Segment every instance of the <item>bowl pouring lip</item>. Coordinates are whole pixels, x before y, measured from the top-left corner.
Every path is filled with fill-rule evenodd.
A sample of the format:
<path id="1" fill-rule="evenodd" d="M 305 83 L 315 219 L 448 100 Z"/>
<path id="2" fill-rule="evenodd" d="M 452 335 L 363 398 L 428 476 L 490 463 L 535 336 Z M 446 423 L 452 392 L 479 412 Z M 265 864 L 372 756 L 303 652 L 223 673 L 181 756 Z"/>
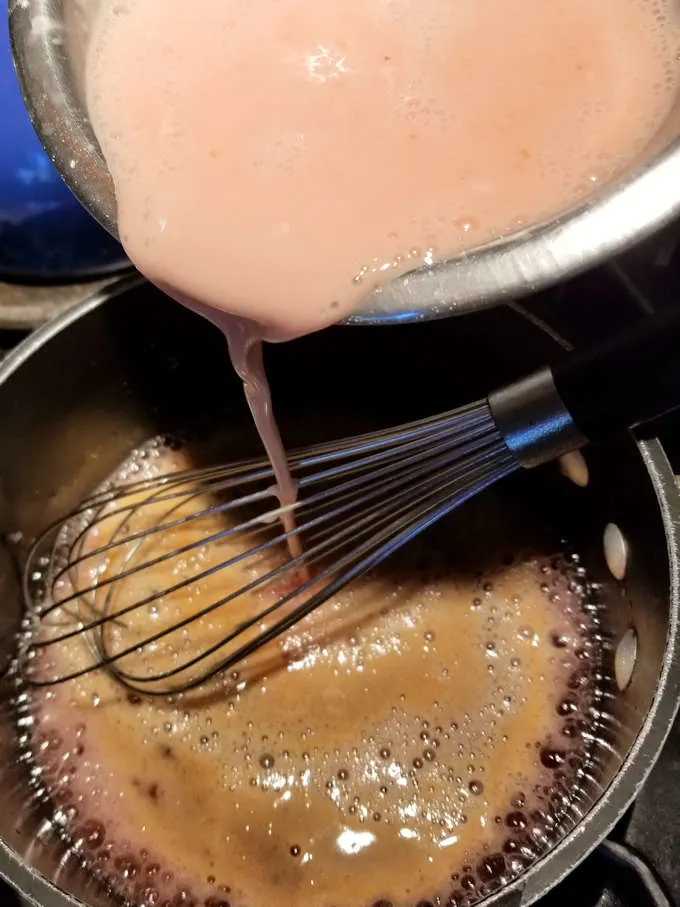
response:
<path id="1" fill-rule="evenodd" d="M 636 168 L 602 190 L 601 194 L 542 224 L 399 277 L 386 286 L 367 295 L 346 324 L 382 324 L 435 319 L 484 309 L 547 287 L 567 277 L 575 275 L 622 251 L 668 224 L 680 211 L 680 136 L 646 165 Z M 70 78 L 64 31 L 64 5 L 70 0 L 8 0 L 10 30 L 14 59 L 26 107 L 48 155 L 72 191 L 106 229 L 116 237 L 116 206 L 113 182 Z"/>
<path id="2" fill-rule="evenodd" d="M 636 796 L 653 767 L 670 731 L 680 704 L 680 495 L 672 469 L 660 442 L 654 439 L 637 443 L 641 464 L 646 470 L 657 499 L 666 539 L 669 568 L 669 614 L 664 659 L 654 698 L 641 730 L 629 753 L 605 793 L 580 822 L 554 849 L 523 875 L 486 900 L 483 904 L 511 907 L 531 905 L 567 876 L 608 834 Z M 9 353 L 0 366 L 0 387 L 54 338 L 79 320 L 118 296 L 143 284 L 139 277 L 121 279 L 113 288 L 104 289 L 36 331 Z M 20 890 L 35 907 L 82 907 L 82 902 L 67 894 L 22 861 L 4 841 L 0 841 L 0 876 Z"/>

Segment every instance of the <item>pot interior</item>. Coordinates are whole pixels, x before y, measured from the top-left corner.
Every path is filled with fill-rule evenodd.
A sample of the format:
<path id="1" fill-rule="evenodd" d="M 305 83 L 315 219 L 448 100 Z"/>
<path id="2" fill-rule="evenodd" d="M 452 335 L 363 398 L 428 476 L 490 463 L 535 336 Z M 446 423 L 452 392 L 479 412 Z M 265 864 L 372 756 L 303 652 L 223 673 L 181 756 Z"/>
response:
<path id="1" fill-rule="evenodd" d="M 239 455 L 261 452 L 222 338 L 213 327 L 145 286 L 91 309 L 31 341 L 31 353 L 11 359 L 0 387 L 0 521 L 0 619 L 4 627 L 0 652 L 6 668 L 22 609 L 19 576 L 25 545 L 51 521 L 65 514 L 114 469 L 134 447 L 153 436 L 202 422 L 219 423 Z M 663 667 L 675 642 L 675 612 L 671 592 L 671 564 L 664 516 L 655 487 L 636 442 L 626 434 L 605 447 L 585 451 L 591 481 L 585 489 L 575 487 L 554 465 L 507 480 L 499 490 L 487 492 L 484 505 L 492 514 L 496 496 L 510 497 L 573 544 L 597 588 L 597 609 L 602 639 L 601 705 L 591 763 L 555 854 L 564 854 L 559 864 L 545 858 L 501 896 L 525 887 L 526 904 L 586 853 L 619 817 L 653 760 L 664 733 L 650 736 L 642 758 L 640 752 L 651 728 L 649 713 L 673 693 Z M 318 426 L 324 424 L 327 437 L 381 427 L 435 413 L 482 397 L 491 389 L 564 354 L 547 335 L 512 310 L 500 308 L 464 319 L 408 327 L 339 328 L 267 350 L 268 369 L 285 442 L 291 447 L 318 440 Z M 16 717 L 9 702 L 13 691 L 6 682 L 6 705 L 0 716 L 1 783 L 0 788 L 0 872 L 47 907 L 66 903 L 61 891 L 98 905 L 109 901 L 79 869 L 77 859 L 67 857 L 45 821 L 50 805 L 37 802 L 29 787 L 27 767 L 18 760 Z M 617 524 L 628 543 L 629 561 L 624 582 L 614 580 L 603 557 L 603 533 L 609 523 Z M 637 642 L 637 657 L 629 685 L 622 692 L 616 684 L 616 651 L 623 640 Z M 569 830 L 582 818 L 599 812 L 603 815 L 579 841 Z"/>

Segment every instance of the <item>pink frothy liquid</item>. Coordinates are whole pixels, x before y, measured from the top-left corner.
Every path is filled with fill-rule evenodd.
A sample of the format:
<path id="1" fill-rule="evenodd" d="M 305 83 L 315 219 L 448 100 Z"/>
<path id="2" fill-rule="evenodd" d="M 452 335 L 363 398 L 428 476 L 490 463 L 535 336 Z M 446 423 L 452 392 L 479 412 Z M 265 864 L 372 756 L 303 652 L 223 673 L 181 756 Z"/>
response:
<path id="1" fill-rule="evenodd" d="M 204 303 L 259 322 L 264 337 L 280 339 L 309 332 L 338 320 L 375 286 L 398 273 L 541 220 L 569 206 L 626 166 L 643 148 L 668 113 L 676 93 L 680 29 L 670 0 L 279 0 L 130 0 L 104 4 L 97 18 L 88 63 L 88 99 L 91 116 L 117 187 L 120 233 L 129 254 L 147 276 Z"/>

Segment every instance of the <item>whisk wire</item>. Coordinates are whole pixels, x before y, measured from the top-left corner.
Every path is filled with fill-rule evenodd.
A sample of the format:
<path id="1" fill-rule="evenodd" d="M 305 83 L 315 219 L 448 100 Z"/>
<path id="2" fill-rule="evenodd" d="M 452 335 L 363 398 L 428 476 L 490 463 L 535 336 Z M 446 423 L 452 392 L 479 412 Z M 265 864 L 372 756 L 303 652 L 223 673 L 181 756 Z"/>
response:
<path id="1" fill-rule="evenodd" d="M 372 533 L 372 543 L 366 543 L 337 562 L 333 568 L 327 568 L 315 578 L 316 582 L 329 579 L 327 586 L 269 628 L 261 632 L 256 639 L 247 642 L 200 677 L 182 684 L 165 693 L 175 693 L 197 688 L 217 675 L 233 668 L 292 628 L 330 598 L 341 591 L 352 582 L 368 573 L 404 544 L 421 533 L 471 496 L 514 470 L 516 466 L 514 461 L 499 473 L 497 469 L 484 471 L 475 477 L 477 481 L 466 486 L 462 491 L 461 498 L 454 502 L 447 494 L 440 495 L 435 503 L 423 510 L 416 519 L 410 517 L 399 522 L 399 532 L 384 532 L 377 536 Z M 239 625 L 230 635 L 182 666 L 149 678 L 119 673 L 122 680 L 134 683 L 150 683 L 168 679 L 193 666 L 231 642 L 244 631 L 250 629 L 264 616 L 268 616 L 296 597 L 302 595 L 314 581 L 310 581 L 294 592 L 288 594 L 258 617 Z M 363 553 L 367 550 L 371 552 L 352 566 L 352 559 L 358 552 Z M 376 549 L 373 544 L 379 540 L 385 543 Z M 144 688 L 137 688 L 141 693 Z"/>
<path id="2" fill-rule="evenodd" d="M 472 439 L 459 448 L 451 451 L 448 441 L 442 441 L 431 449 L 429 459 L 425 462 L 415 454 L 396 461 L 392 460 L 381 468 L 367 474 L 363 467 L 359 476 L 342 484 L 318 493 L 305 501 L 306 512 L 331 497 L 338 503 L 346 492 L 347 506 L 326 511 L 323 517 L 325 521 L 333 520 L 354 503 L 354 498 L 349 494 L 357 495 L 365 485 L 373 486 L 363 499 L 363 504 L 396 486 L 402 486 L 415 474 L 422 476 L 441 470 L 447 463 L 461 461 L 467 456 L 474 456 L 478 459 L 484 455 L 484 448 L 479 448 L 477 440 Z M 148 538 L 162 531 L 168 531 L 198 520 L 226 512 L 274 495 L 273 489 L 256 495 L 243 496 L 235 501 L 209 507 L 179 519 L 158 522 L 150 527 L 119 539 L 120 529 L 116 530 L 113 541 L 69 560 L 69 565 L 55 575 L 55 581 L 59 581 L 67 571 L 77 567 L 86 561 L 101 558 L 116 549 Z M 206 544 L 214 544 L 240 533 L 259 529 L 266 514 L 228 528 L 147 561 L 107 578 L 88 588 L 75 593 L 43 612 L 45 616 L 52 610 L 79 596 L 119 581 L 168 560 L 188 553 Z M 333 470 L 311 476 L 307 482 L 301 481 L 301 489 L 347 473 L 347 467 L 343 466 L 341 471 Z M 267 547 L 286 541 L 297 532 L 312 528 L 317 523 L 309 521 L 295 530 L 291 530 L 273 540 Z M 119 514 L 127 512 L 127 508 L 120 508 L 110 513 L 105 512 L 90 524 L 90 528 Z M 153 494 L 144 501 L 130 507 L 130 517 L 142 506 L 159 502 Z M 237 557 L 224 563 L 219 569 L 232 566 L 242 559 Z M 381 477 L 396 474 L 397 478 L 380 485 Z M 196 493 L 180 500 L 182 506 L 198 497 Z M 77 537 L 76 543 L 88 534 L 84 528 Z M 213 570 L 195 577 L 199 580 L 211 575 Z M 423 482 L 411 489 L 412 494 L 422 488 Z M 172 508 L 163 515 L 163 519 L 179 508 Z M 438 451 L 444 451 L 443 456 L 433 457 Z M 264 549 L 260 547 L 253 553 L 261 553 Z M 369 457 L 370 462 L 382 462 Z M 413 465 L 413 470 L 405 469 Z"/>
<path id="3" fill-rule="evenodd" d="M 289 464 L 300 489 L 297 504 L 284 508 L 277 503 L 271 467 L 263 460 L 243 461 L 224 467 L 195 468 L 101 489 L 66 517 L 47 528 L 30 553 L 23 583 L 39 630 L 24 649 L 28 666 L 31 653 L 44 652 L 81 636 L 87 640 L 93 662 L 41 675 L 39 670 L 28 671 L 30 683 L 45 685 L 73 680 L 100 667 L 131 689 L 155 695 L 167 695 L 193 689 L 232 669 L 281 636 L 356 579 L 368 573 L 400 547 L 487 485 L 519 467 L 498 431 L 485 401 L 394 429 L 362 434 L 338 443 L 325 443 L 292 453 Z M 219 574 L 237 568 L 245 570 L 243 583 L 212 600 L 200 599 L 188 609 L 186 590 L 202 588 Z M 44 586 L 34 598 L 29 575 L 47 548 L 51 548 L 54 565 Z M 152 630 L 144 624 L 145 609 L 178 607 L 176 620 Z M 150 655 L 159 646 L 169 646 L 174 657 L 156 665 Z M 180 574 L 175 582 L 160 581 L 157 575 L 167 564 Z M 296 536 L 303 541 L 302 553 L 285 554 L 286 545 Z M 61 613 L 71 617 L 72 625 L 55 625 L 46 619 Z M 230 610 L 238 598 L 249 604 L 244 616 Z M 211 638 L 205 622 L 222 613 Z M 175 651 L 177 639 L 189 640 L 189 651 Z M 193 573 L 183 567 L 187 557 L 196 558 Z M 295 517 L 296 524 L 276 525 L 284 516 Z M 138 597 L 134 584 L 151 579 Z M 216 555 L 201 563 L 203 551 Z M 279 505 L 262 509 L 264 501 Z M 267 590 L 271 602 L 259 597 Z M 202 628 L 195 640 L 193 627 Z"/>

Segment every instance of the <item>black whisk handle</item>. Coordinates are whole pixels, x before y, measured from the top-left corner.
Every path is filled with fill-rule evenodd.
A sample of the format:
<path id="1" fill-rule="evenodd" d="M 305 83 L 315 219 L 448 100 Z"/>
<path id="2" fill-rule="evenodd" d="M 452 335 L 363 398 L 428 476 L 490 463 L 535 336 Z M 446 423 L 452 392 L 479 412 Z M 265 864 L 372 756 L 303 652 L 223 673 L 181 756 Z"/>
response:
<path id="1" fill-rule="evenodd" d="M 680 305 L 645 318 L 602 344 L 570 355 L 552 368 L 555 385 L 563 402 L 578 428 L 589 441 L 597 441 L 612 433 L 652 419 L 680 406 Z"/>

